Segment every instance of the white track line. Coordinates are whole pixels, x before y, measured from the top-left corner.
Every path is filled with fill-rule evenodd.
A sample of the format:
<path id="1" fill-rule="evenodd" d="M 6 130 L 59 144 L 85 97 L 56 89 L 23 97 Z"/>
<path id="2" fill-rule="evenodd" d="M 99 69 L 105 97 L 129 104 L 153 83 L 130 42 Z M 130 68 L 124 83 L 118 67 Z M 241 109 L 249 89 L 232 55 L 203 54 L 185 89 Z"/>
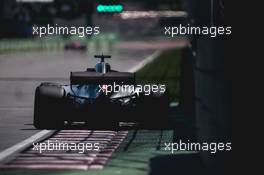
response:
<path id="1" fill-rule="evenodd" d="M 128 70 L 128 72 L 135 72 L 139 70 L 147 64 L 151 62 L 161 54 L 162 53 L 158 50 L 159 51 L 156 51 L 152 54 L 146 58 L 141 61 L 140 63 Z"/>
<path id="2" fill-rule="evenodd" d="M 38 142 L 36 141 L 39 140 L 55 131 L 53 130 L 43 130 L 39 132 L 25 140 L 20 142 L 9 148 L 1 152 L 0 153 L 0 163 L 2 162 L 10 156 L 21 151 L 25 148 L 27 147 L 34 142 Z M 128 72 L 136 72 L 147 64 L 151 62 L 160 55 L 161 52 L 159 51 L 155 51 L 155 52 L 146 58 L 141 61 L 140 63 L 128 70 Z"/>
<path id="3" fill-rule="evenodd" d="M 18 143 L 9 148 L 5 149 L 4 151 L 0 152 L 0 162 L 4 161 L 7 158 L 13 154 L 21 151 L 25 148 L 32 144 L 34 142 L 35 142 L 53 132 L 55 131 L 53 130 L 43 130 L 26 139 L 25 140 Z"/>

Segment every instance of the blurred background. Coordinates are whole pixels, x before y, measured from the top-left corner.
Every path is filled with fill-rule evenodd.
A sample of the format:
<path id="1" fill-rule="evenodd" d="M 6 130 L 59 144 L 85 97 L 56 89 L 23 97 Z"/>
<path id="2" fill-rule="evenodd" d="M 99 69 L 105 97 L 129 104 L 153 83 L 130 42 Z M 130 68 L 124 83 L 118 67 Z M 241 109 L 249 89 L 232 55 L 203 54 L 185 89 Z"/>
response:
<path id="1" fill-rule="evenodd" d="M 170 0 L 160 1 L 152 1 L 148 0 L 142 1 L 136 1 L 128 0 L 124 1 L 114 0 L 100 0 L 98 1 L 90 0 L 12 0 L 4 0 L 0 2 L 1 13 L 0 22 L 1 27 L 0 32 L 1 41 L 0 46 L 1 52 L 10 49 L 15 49 L 19 50 L 35 48 L 37 49 L 54 48 L 61 48 L 62 45 L 69 40 L 80 40 L 85 44 L 89 46 L 95 44 L 100 45 L 100 40 L 104 41 L 100 47 L 104 50 L 107 44 L 103 44 L 107 42 L 114 42 L 119 39 L 136 39 L 154 37 L 162 37 L 161 33 L 163 33 L 163 26 L 167 24 L 179 24 L 182 20 L 180 19 L 186 17 L 186 13 L 181 11 L 181 6 L 179 0 L 174 1 Z M 56 23 L 59 26 L 100 26 L 101 35 L 98 38 L 90 37 L 79 38 L 78 36 L 47 36 L 40 40 L 37 36 L 33 37 L 32 34 L 32 26 L 44 26 L 48 24 L 55 26 Z"/>

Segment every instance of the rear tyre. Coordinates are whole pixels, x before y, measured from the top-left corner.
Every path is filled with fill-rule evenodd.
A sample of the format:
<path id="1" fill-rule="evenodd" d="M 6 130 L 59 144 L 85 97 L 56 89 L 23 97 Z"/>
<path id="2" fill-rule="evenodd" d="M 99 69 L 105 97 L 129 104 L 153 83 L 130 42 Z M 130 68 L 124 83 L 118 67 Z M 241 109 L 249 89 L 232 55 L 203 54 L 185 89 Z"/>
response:
<path id="1" fill-rule="evenodd" d="M 62 117 L 63 115 L 63 98 L 65 94 L 65 92 L 63 88 L 59 85 L 54 83 L 42 83 L 41 85 L 37 87 L 35 93 L 34 114 L 34 126 L 38 129 L 59 129 L 63 127 L 64 125 L 64 121 Z"/>
<path id="2" fill-rule="evenodd" d="M 143 95 L 140 100 L 140 105 L 139 113 L 142 117 L 141 122 L 140 122 L 142 127 L 144 128 L 155 129 L 164 129 L 166 128 L 168 124 L 169 112 L 169 100 L 168 89 L 166 89 L 166 91 L 162 93 L 160 92 L 152 93 L 149 95 Z"/>

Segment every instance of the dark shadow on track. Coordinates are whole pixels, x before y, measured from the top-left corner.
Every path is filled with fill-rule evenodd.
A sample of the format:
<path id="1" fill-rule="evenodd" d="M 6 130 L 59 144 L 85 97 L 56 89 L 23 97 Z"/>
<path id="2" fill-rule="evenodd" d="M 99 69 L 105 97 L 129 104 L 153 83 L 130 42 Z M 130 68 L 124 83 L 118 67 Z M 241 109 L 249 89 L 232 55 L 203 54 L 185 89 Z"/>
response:
<path id="1" fill-rule="evenodd" d="M 189 175 L 200 174 L 207 175 L 206 169 L 202 161 L 199 153 L 179 153 L 175 154 L 162 155 L 156 156 L 150 159 L 149 164 L 150 172 L 149 170 L 149 175 L 158 175 L 162 174 L 171 175 L 177 174 L 182 175 Z M 194 116 L 189 116 L 180 109 L 176 107 L 175 108 L 171 108 L 169 122 L 167 129 L 171 128 L 173 131 L 173 138 L 172 142 L 186 141 L 193 142 L 197 142 L 196 135 L 196 129 L 194 123 Z"/>
<path id="2" fill-rule="evenodd" d="M 151 159 L 149 164 L 150 168 L 149 175 L 159 175 L 163 174 L 170 175 L 176 175 L 174 174 L 181 175 L 189 175 L 200 174 L 207 175 L 205 168 L 202 162 L 199 154 L 183 154 L 181 155 L 170 155 L 158 156 Z"/>
<path id="3" fill-rule="evenodd" d="M 119 121 L 119 126 L 115 125 L 113 126 L 109 125 L 108 127 L 107 123 L 111 123 L 107 121 L 101 121 L 101 125 L 99 122 L 95 125 L 93 125 L 88 122 L 87 123 L 83 122 L 74 122 L 71 124 L 66 124 L 63 126 L 56 128 L 52 128 L 52 130 L 112 130 L 116 131 L 129 130 L 171 130 L 177 128 L 184 128 L 186 124 L 185 118 L 183 122 L 183 118 L 182 118 L 181 114 L 176 114 L 174 113 L 179 113 L 177 108 L 173 107 L 170 107 L 169 117 L 163 116 L 167 118 L 166 119 L 165 123 L 161 125 L 159 125 L 159 123 L 152 121 L 151 118 L 149 120 L 147 124 L 143 124 L 134 122 L 125 122 Z M 142 116 L 147 116 L 150 115 L 146 113 L 142 113 Z M 180 116 L 181 116 L 181 117 L 177 118 L 174 117 L 175 115 Z M 31 128 L 27 129 L 20 129 L 23 130 L 31 130 Z M 33 125 L 31 124 L 24 124 L 27 125 Z"/>
<path id="4" fill-rule="evenodd" d="M 128 150 L 129 147 L 135 138 L 137 134 L 138 130 L 135 130 L 133 133 L 133 134 L 131 138 L 124 148 L 123 150 L 124 152 Z"/>
<path id="5" fill-rule="evenodd" d="M 27 124 L 23 124 L 26 126 L 33 126 L 33 123 L 25 123 Z"/>

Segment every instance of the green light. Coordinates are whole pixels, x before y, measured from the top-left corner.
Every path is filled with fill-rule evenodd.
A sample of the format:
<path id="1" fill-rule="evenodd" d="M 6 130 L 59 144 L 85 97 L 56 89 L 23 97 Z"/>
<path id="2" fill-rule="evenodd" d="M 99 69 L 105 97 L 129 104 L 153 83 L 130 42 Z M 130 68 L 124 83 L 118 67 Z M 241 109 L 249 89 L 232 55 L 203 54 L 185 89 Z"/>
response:
<path id="1" fill-rule="evenodd" d="M 97 12 L 102 13 L 100 12 L 105 12 L 112 13 L 117 12 L 119 13 L 123 11 L 123 6 L 121 5 L 98 5 L 97 8 Z"/>
<path id="2" fill-rule="evenodd" d="M 98 5 L 97 8 L 98 13 L 99 12 L 103 12 L 104 11 L 104 7 L 102 5 Z"/>
<path id="3" fill-rule="evenodd" d="M 121 5 L 117 5 L 116 8 L 117 13 L 118 12 L 122 12 L 123 8 L 123 6 Z"/>
<path id="4" fill-rule="evenodd" d="M 110 7 L 112 6 L 105 6 L 105 12 L 111 12 L 111 11 Z"/>

